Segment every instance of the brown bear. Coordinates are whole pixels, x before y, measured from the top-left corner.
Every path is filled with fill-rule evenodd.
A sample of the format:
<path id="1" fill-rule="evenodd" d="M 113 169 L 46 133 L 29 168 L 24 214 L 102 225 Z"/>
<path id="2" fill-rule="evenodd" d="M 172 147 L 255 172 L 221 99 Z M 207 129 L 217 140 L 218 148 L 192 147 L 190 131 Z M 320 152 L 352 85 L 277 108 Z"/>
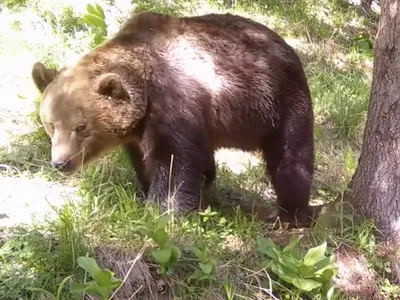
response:
<path id="1" fill-rule="evenodd" d="M 280 216 L 293 220 L 297 211 L 309 215 L 308 205 L 314 166 L 313 111 L 309 88 L 300 59 L 295 52 L 279 35 L 263 25 L 246 18 L 229 14 L 214 14 L 192 17 L 176 17 L 150 12 L 138 14 L 128 20 L 114 36 L 85 55 L 73 66 L 59 70 L 48 69 L 40 62 L 33 66 L 32 77 L 42 96 L 40 115 L 44 127 L 52 142 L 52 164 L 62 172 L 71 173 L 108 151 L 122 145 L 129 155 L 139 182 L 148 199 L 158 199 L 164 211 L 172 194 L 174 212 L 184 212 L 198 207 L 203 179 L 208 186 L 217 177 L 213 151 L 219 148 L 235 148 L 247 151 L 261 150 L 276 193 Z"/>

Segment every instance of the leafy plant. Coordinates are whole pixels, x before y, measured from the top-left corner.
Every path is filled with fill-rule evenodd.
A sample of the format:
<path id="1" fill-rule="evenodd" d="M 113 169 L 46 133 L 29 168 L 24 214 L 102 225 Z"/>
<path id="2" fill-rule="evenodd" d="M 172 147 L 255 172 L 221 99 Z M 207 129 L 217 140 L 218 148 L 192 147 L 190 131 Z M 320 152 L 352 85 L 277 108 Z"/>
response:
<path id="1" fill-rule="evenodd" d="M 287 246 L 282 249 L 270 239 L 259 236 L 257 238 L 257 251 L 262 254 L 269 257 L 262 262 L 263 268 L 269 269 L 283 281 L 292 285 L 298 289 L 299 293 L 310 292 L 317 294 L 321 294 L 327 299 L 331 299 L 334 289 L 332 278 L 337 275 L 337 268 L 333 267 L 334 260 L 334 256 L 326 256 L 325 254 L 327 243 L 325 242 L 316 247 L 309 249 L 303 258 L 301 254 L 298 245 L 301 237 L 297 236 L 293 236 Z"/>
<path id="2" fill-rule="evenodd" d="M 114 273 L 107 269 L 101 269 L 93 258 L 87 257 L 79 257 L 77 260 L 79 266 L 91 275 L 95 280 L 85 283 L 71 283 L 71 293 L 79 293 L 86 292 L 89 294 L 99 296 L 103 300 L 109 299 L 110 296 L 113 289 L 118 287 L 122 282 L 121 280 L 114 277 Z"/>
<path id="3" fill-rule="evenodd" d="M 105 16 L 104 11 L 102 7 L 96 3 L 95 5 L 87 4 L 86 8 L 87 12 L 79 21 L 80 24 L 86 24 L 89 28 L 93 37 L 94 42 L 94 46 L 101 44 L 107 36 L 107 25 L 105 21 Z"/>
<path id="4" fill-rule="evenodd" d="M 161 267 L 156 271 L 160 274 L 169 275 L 173 273 L 174 268 L 180 260 L 181 256 L 181 250 L 176 246 L 172 244 L 170 240 L 168 235 L 165 230 L 168 221 L 168 217 L 164 217 L 159 220 L 158 224 L 153 229 L 148 226 L 142 226 L 139 230 L 144 234 L 151 238 L 158 245 L 158 249 L 152 249 L 151 252 L 152 256 L 155 260 Z"/>
<path id="5" fill-rule="evenodd" d="M 195 255 L 199 260 L 198 265 L 199 268 L 195 270 L 193 274 L 190 276 L 189 280 L 193 279 L 201 281 L 202 280 L 212 280 L 216 279 L 216 275 L 217 263 L 215 259 L 211 257 L 208 256 L 208 252 L 207 249 L 201 251 L 198 247 L 193 246 L 189 248 Z"/>
<path id="6" fill-rule="evenodd" d="M 208 206 L 204 212 L 198 212 L 199 215 L 203 217 L 203 222 L 207 222 L 210 218 L 216 215 L 218 215 L 218 212 L 212 211 L 210 206 Z"/>

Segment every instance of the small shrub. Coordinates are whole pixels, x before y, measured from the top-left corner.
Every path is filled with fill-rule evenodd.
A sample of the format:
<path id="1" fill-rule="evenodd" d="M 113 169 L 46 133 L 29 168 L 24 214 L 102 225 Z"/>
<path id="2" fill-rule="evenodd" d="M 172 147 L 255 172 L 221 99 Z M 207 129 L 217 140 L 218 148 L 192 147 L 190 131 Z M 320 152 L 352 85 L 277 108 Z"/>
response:
<path id="1" fill-rule="evenodd" d="M 298 294 L 311 293 L 315 295 L 323 295 L 324 298 L 331 299 L 334 289 L 332 278 L 337 275 L 337 269 L 333 267 L 334 260 L 334 256 L 326 256 L 325 254 L 327 243 L 325 242 L 318 246 L 308 250 L 303 258 L 301 254 L 298 245 L 301 237 L 297 236 L 292 236 L 288 245 L 282 249 L 274 243 L 271 239 L 267 239 L 260 236 L 257 239 L 257 251 L 268 257 L 262 262 L 262 266 L 277 275 L 280 280 L 290 284 L 292 289 L 297 289 Z"/>

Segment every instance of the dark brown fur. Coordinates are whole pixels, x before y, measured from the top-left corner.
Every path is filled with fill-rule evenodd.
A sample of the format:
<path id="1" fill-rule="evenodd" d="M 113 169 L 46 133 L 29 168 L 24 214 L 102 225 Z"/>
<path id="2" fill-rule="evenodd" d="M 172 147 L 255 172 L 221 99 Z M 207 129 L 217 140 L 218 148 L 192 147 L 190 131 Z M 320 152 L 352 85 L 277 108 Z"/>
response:
<path id="1" fill-rule="evenodd" d="M 214 151 L 221 147 L 238 148 L 247 151 L 262 150 L 278 197 L 278 205 L 283 209 L 281 215 L 293 218 L 298 210 L 308 213 L 308 203 L 313 172 L 314 145 L 313 136 L 313 114 L 309 89 L 301 63 L 295 52 L 283 39 L 263 25 L 238 16 L 216 14 L 194 17 L 175 18 L 149 12 L 138 14 L 126 23 L 115 36 L 82 58 L 71 72 L 90 82 L 102 74 L 112 72 L 120 76 L 129 98 L 144 101 L 146 110 L 143 116 L 137 116 L 134 127 L 124 126 L 120 140 L 131 157 L 137 176 L 145 193 L 160 200 L 162 209 L 166 209 L 169 189 L 178 188 L 174 196 L 174 211 L 186 211 L 198 207 L 203 175 L 208 185 L 216 178 Z M 106 109 L 102 118 L 112 118 L 115 125 L 123 121 L 119 115 Z M 171 184 L 169 188 L 171 155 L 173 159 Z"/>

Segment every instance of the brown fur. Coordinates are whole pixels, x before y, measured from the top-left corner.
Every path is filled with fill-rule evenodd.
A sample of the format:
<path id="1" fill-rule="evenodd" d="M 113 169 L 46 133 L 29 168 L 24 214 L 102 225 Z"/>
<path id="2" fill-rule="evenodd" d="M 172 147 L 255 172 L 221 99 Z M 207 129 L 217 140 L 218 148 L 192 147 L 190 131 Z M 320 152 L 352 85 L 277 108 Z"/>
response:
<path id="1" fill-rule="evenodd" d="M 278 35 L 263 25 L 241 17 L 228 14 L 175 18 L 165 15 L 149 12 L 138 14 L 128 21 L 115 36 L 83 57 L 75 66 L 61 71 L 55 78 L 48 79 L 52 73 L 41 65 L 34 65 L 33 78 L 40 90 L 44 93 L 41 114 L 44 121 L 60 112 L 59 122 L 76 116 L 76 106 L 84 112 L 87 128 L 85 132 L 91 142 L 85 142 L 85 157 L 81 158 L 84 163 L 110 149 L 122 144 L 130 155 L 135 171 L 145 193 L 160 200 L 162 208 L 166 210 L 169 187 L 169 173 L 172 153 L 173 161 L 171 183 L 178 188 L 174 200 L 174 211 L 185 211 L 196 208 L 199 203 L 201 181 L 204 175 L 208 185 L 215 179 L 214 151 L 221 147 L 239 148 L 248 151 L 262 149 L 278 198 L 278 203 L 291 219 L 298 210 L 308 213 L 308 202 L 313 171 L 314 146 L 313 135 L 313 115 L 309 89 L 300 60 L 292 48 Z M 75 161 L 69 169 L 78 168 Z M 62 102 L 68 102 L 68 106 L 61 106 Z M 73 131 L 72 124 L 67 130 Z"/>

